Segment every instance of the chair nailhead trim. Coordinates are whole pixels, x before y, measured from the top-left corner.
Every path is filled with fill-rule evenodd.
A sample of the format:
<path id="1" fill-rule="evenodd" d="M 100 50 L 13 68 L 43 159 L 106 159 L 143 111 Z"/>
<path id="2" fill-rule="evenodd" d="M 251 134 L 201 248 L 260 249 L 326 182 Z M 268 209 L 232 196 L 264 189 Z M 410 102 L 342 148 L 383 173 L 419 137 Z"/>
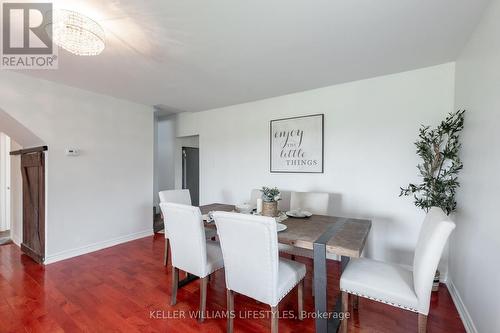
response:
<path id="1" fill-rule="evenodd" d="M 404 309 L 410 311 L 418 313 L 419 311 L 411 307 L 409 307 L 399 304 L 394 303 L 380 299 L 376 298 L 366 295 L 355 292 L 341 288 L 341 291 L 358 296 L 365 298 L 366 298 L 379 302 L 387 304 Z"/>
<path id="2" fill-rule="evenodd" d="M 304 278 L 304 277 L 301 279 L 285 292 L 278 300 L 278 305 L 279 303 L 284 297 L 288 295 L 290 291 L 296 287 Z"/>

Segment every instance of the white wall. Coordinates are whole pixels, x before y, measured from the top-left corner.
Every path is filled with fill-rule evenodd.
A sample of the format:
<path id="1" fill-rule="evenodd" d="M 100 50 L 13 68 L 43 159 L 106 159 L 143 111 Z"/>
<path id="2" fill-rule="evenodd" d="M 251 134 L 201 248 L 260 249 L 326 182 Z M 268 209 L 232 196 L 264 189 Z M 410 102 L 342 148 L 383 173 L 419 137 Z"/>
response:
<path id="1" fill-rule="evenodd" d="M 159 189 L 158 172 L 159 165 L 158 164 L 158 116 L 156 112 L 153 117 L 154 121 L 153 126 L 153 178 L 153 200 L 155 207 L 156 212 L 158 207 L 159 202 L 158 193 Z"/>
<path id="2" fill-rule="evenodd" d="M 44 144 L 42 140 L 32 133 L 32 132 L 3 110 L 0 105 L 0 132 L 6 132 L 4 133 L 14 139 L 22 146 L 30 147 L 39 146 Z"/>
<path id="3" fill-rule="evenodd" d="M 158 178 L 157 182 L 158 186 L 158 191 L 175 189 L 175 158 L 174 153 L 176 149 L 176 139 L 175 116 L 164 116 L 162 117 L 158 117 L 157 122 L 157 148 Z M 159 202 L 158 193 L 155 194 L 155 202 Z"/>
<path id="4" fill-rule="evenodd" d="M 249 199 L 251 189 L 265 185 L 275 185 L 283 189 L 303 191 L 325 191 L 333 193 L 336 202 L 329 213 L 342 216 L 373 218 L 373 227 L 366 251 L 367 256 L 411 265 L 414 247 L 424 213 L 415 207 L 411 199 L 398 197 L 400 187 L 411 181 L 418 181 L 416 165 L 419 161 L 414 148 L 420 123 L 437 125 L 454 106 L 454 64 L 444 64 L 439 66 L 319 89 L 198 113 L 182 114 L 178 116 L 178 136 L 199 134 L 200 156 L 200 199 L 202 204 L 217 202 L 231 203 L 242 202 Z M 325 113 L 325 174 L 270 174 L 269 169 L 269 120 L 317 113 Z"/>
<path id="5" fill-rule="evenodd" d="M 462 186 L 458 193 L 459 210 L 457 216 L 457 227 L 452 239 L 450 249 L 450 276 L 452 283 L 451 287 L 456 293 L 455 298 L 464 305 L 463 312 L 470 331 L 487 332 L 500 332 L 500 289 L 499 285 L 500 263 L 498 256 L 500 252 L 500 224 L 498 210 L 500 187 L 500 179 L 498 175 L 500 168 L 500 130 L 500 1 L 494 0 L 485 12 L 485 16 L 457 61 L 456 70 L 456 108 L 467 109 L 463 138 L 462 158 L 465 167 L 460 177 Z"/>
<path id="6" fill-rule="evenodd" d="M 10 230 L 10 154 L 9 156 L 10 148 L 10 137 L 0 131 L 0 231 Z"/>
<path id="7" fill-rule="evenodd" d="M 0 77 L 0 108 L 50 146 L 47 155 L 47 244 L 46 255 L 49 262 L 72 256 L 152 233 L 153 151 L 153 112 L 149 107 L 34 78 L 11 72 L 3 71 Z M 68 147 L 80 148 L 80 157 L 66 157 L 64 151 Z"/>
<path id="8" fill-rule="evenodd" d="M 23 215 L 22 198 L 22 180 L 20 158 L 14 156 L 10 158 L 11 166 L 11 190 L 10 192 L 11 196 L 10 200 L 11 208 L 11 231 L 10 236 L 14 243 L 20 246 L 22 239 L 22 219 Z M 11 144 L 10 151 L 16 151 L 23 148 L 15 141 L 11 139 Z"/>

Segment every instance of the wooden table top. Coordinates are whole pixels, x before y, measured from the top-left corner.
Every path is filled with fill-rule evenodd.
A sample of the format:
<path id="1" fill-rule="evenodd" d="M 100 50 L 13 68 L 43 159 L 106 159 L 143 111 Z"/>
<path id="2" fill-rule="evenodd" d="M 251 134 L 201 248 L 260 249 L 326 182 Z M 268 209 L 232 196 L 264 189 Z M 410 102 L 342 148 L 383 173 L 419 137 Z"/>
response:
<path id="1" fill-rule="evenodd" d="M 343 256 L 354 257 L 352 258 L 360 257 L 371 227 L 371 220 L 366 220 L 318 215 L 314 215 L 309 218 L 300 219 L 298 218 L 289 218 L 280 223 L 287 225 L 287 230 L 278 233 L 278 242 L 295 246 L 296 247 L 312 250 L 314 242 L 329 228 L 339 222 L 345 222 L 338 232 L 326 243 L 326 248 L 327 252 Z M 216 203 L 199 207 L 203 215 L 211 211 L 234 211 L 234 205 L 220 204 Z"/>

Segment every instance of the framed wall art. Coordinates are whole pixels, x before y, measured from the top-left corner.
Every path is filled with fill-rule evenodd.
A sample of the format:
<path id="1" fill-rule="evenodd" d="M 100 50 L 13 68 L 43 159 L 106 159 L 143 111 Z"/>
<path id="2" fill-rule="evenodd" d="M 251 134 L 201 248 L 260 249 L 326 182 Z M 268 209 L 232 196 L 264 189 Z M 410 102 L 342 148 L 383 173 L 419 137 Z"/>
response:
<path id="1" fill-rule="evenodd" d="M 324 173 L 324 114 L 311 115 L 281 119 L 271 120 L 270 125 L 270 171 L 273 173 Z"/>

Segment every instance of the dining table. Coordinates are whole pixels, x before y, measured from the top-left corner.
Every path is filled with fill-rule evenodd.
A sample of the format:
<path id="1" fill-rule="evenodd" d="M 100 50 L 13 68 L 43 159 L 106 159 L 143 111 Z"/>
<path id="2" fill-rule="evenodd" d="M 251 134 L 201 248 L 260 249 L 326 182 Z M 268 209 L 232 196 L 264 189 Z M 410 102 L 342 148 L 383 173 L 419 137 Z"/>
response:
<path id="1" fill-rule="evenodd" d="M 345 217 L 339 217 L 314 214 L 307 218 L 288 218 L 279 222 L 288 228 L 278 233 L 278 242 L 296 247 L 313 251 L 314 277 L 315 331 L 320 333 L 337 332 L 341 322 L 341 302 L 340 291 L 337 297 L 335 306 L 333 310 L 328 310 L 328 301 L 327 288 L 328 284 L 327 273 L 327 253 L 338 255 L 341 261 L 340 268 L 341 274 L 351 258 L 357 258 L 361 256 L 372 224 L 371 220 Z M 228 212 L 235 211 L 235 205 L 215 203 L 200 206 L 201 214 L 207 214 L 214 211 L 224 211 Z M 180 284 L 188 283 L 197 277 L 191 276 Z M 207 227 L 215 227 L 215 223 L 206 223 Z"/>

